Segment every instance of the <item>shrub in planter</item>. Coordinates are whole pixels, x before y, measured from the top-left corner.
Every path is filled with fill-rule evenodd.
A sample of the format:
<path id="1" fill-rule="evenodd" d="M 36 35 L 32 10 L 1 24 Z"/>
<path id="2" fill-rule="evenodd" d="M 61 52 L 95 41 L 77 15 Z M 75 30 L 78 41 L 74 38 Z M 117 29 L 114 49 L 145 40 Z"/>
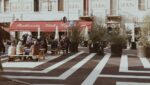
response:
<path id="1" fill-rule="evenodd" d="M 114 30 L 108 35 L 110 35 L 109 38 L 111 46 L 111 52 L 112 56 L 121 56 L 122 54 L 122 50 L 125 48 L 126 44 L 126 39 L 127 39 L 125 34 L 120 34 L 119 30 Z"/>
<path id="2" fill-rule="evenodd" d="M 104 53 L 104 48 L 106 45 L 106 43 L 103 43 L 107 41 L 107 36 L 108 38 L 107 33 L 107 29 L 102 25 L 95 22 L 92 28 L 92 30 L 90 34 L 89 50 L 91 52 L 97 53 L 101 55 L 105 54 Z"/>
<path id="3" fill-rule="evenodd" d="M 70 49 L 69 47 L 70 51 L 71 52 L 78 52 L 78 43 L 74 42 L 70 42 Z"/>
<path id="4" fill-rule="evenodd" d="M 78 52 L 78 46 L 81 39 L 79 38 L 81 38 L 79 28 L 78 26 L 74 26 L 69 28 L 71 29 L 71 30 L 69 34 L 70 42 L 70 47 L 69 45 L 70 52 Z"/>
<path id="5" fill-rule="evenodd" d="M 150 57 L 150 15 L 146 15 L 148 16 L 145 16 L 144 21 L 143 19 L 144 24 L 141 30 L 141 34 L 139 35 L 140 37 L 138 45 L 143 46 L 143 50 L 141 49 L 139 50 L 138 54 L 139 54 L 140 51 L 140 54 L 144 54 L 142 55 L 138 55 L 140 57 L 144 57 L 142 56 L 146 57 Z"/>
<path id="6" fill-rule="evenodd" d="M 145 57 L 146 57 L 150 58 L 150 47 L 146 47 L 145 50 Z"/>

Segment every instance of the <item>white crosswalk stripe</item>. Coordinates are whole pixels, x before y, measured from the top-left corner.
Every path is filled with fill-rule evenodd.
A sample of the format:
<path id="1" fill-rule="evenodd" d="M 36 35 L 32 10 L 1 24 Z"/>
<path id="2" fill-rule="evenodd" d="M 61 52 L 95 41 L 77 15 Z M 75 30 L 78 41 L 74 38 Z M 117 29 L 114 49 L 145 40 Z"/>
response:
<path id="1" fill-rule="evenodd" d="M 150 85 L 150 83 L 145 83 L 133 82 L 117 82 L 116 85 Z"/>
<path id="2" fill-rule="evenodd" d="M 99 75 L 102 71 L 104 67 L 108 61 L 110 57 L 110 54 L 105 55 L 104 57 L 94 69 L 89 75 L 83 82 L 82 85 L 93 85 L 96 80 L 97 79 Z"/>
<path id="3" fill-rule="evenodd" d="M 140 71 L 132 70 L 128 70 L 128 56 L 126 55 L 122 55 L 121 58 L 119 72 L 133 73 L 150 73 L 150 71 Z M 145 65 L 146 68 L 145 62 L 143 65 Z M 142 61 L 143 63 L 143 60 Z"/>
<path id="4" fill-rule="evenodd" d="M 122 55 L 121 58 L 120 65 L 119 72 L 124 72 L 128 71 L 128 60 L 127 55 Z"/>
<path id="5" fill-rule="evenodd" d="M 15 76 L 3 75 L 4 77 L 11 78 L 24 79 L 53 79 L 64 80 L 74 73 L 76 71 L 81 67 L 92 58 L 97 54 L 93 53 L 91 54 L 78 63 L 68 70 L 61 75 L 57 77 L 53 77 L 41 76 Z"/>
<path id="6" fill-rule="evenodd" d="M 99 75 L 99 77 L 103 77 L 116 78 L 121 78 L 134 79 L 150 79 L 150 76 L 141 76 L 129 75 Z"/>
<path id="7" fill-rule="evenodd" d="M 150 63 L 148 59 L 144 57 L 140 57 L 140 59 L 145 69 L 146 68 L 150 68 Z"/>
<path id="8" fill-rule="evenodd" d="M 47 73 L 53 70 L 67 62 L 75 58 L 81 54 L 85 53 L 82 51 L 83 52 L 79 52 L 69 57 L 68 58 L 57 63 L 52 66 L 49 67 L 41 71 L 37 71 L 27 70 L 3 70 L 6 72 L 11 72 L 24 73 Z"/>

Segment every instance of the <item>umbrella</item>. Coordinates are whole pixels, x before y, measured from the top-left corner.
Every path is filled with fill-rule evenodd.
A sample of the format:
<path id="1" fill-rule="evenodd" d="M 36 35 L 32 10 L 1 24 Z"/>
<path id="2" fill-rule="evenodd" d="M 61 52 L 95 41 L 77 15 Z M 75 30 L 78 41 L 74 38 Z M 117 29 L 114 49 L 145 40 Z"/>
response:
<path id="1" fill-rule="evenodd" d="M 90 40 L 89 39 L 88 27 L 86 25 L 84 35 L 85 42 L 86 41 Z"/>
<path id="2" fill-rule="evenodd" d="M 55 33 L 55 38 L 53 39 L 58 40 L 59 40 L 59 33 L 58 26 L 56 26 Z"/>
<path id="3" fill-rule="evenodd" d="M 38 36 L 37 36 L 39 40 L 40 36 L 40 27 L 38 27 Z"/>

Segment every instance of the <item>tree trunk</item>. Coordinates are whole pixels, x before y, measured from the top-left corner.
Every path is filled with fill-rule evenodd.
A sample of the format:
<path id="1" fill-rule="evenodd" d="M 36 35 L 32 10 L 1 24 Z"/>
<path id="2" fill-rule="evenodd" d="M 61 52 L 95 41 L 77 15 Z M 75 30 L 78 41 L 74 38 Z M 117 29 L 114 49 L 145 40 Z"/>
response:
<path id="1" fill-rule="evenodd" d="M 146 56 L 145 57 L 149 58 L 150 56 L 150 47 L 146 47 L 145 50 L 145 54 Z"/>

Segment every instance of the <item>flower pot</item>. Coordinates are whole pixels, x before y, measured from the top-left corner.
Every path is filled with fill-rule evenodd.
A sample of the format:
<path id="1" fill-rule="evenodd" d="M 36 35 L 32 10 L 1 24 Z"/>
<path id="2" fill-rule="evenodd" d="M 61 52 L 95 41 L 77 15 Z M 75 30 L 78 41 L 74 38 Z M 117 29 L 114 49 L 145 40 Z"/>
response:
<path id="1" fill-rule="evenodd" d="M 70 45 L 69 49 L 71 53 L 72 52 L 78 52 L 78 43 L 74 42 L 71 42 Z"/>
<path id="2" fill-rule="evenodd" d="M 132 42 L 131 45 L 131 49 L 136 49 L 136 42 Z"/>
<path id="3" fill-rule="evenodd" d="M 123 47 L 122 45 L 116 44 L 112 44 L 111 47 L 111 55 L 114 57 L 120 57 L 122 55 Z"/>
<path id="4" fill-rule="evenodd" d="M 89 47 L 90 53 L 97 53 L 98 52 L 99 44 L 97 43 L 92 43 L 94 44 L 90 44 Z"/>
<path id="5" fill-rule="evenodd" d="M 84 47 L 87 47 L 88 45 L 88 41 L 84 41 Z"/>
<path id="6" fill-rule="evenodd" d="M 137 49 L 137 56 L 140 57 L 145 57 L 145 52 L 146 54 L 144 46 L 138 46 Z"/>
<path id="7" fill-rule="evenodd" d="M 145 47 L 145 57 L 149 58 L 150 56 L 150 47 Z"/>
<path id="8" fill-rule="evenodd" d="M 93 43 L 95 44 L 89 44 L 89 52 L 92 53 L 98 53 L 100 55 L 104 55 L 104 50 L 105 44 L 103 43 L 104 44 L 97 43 Z"/>

